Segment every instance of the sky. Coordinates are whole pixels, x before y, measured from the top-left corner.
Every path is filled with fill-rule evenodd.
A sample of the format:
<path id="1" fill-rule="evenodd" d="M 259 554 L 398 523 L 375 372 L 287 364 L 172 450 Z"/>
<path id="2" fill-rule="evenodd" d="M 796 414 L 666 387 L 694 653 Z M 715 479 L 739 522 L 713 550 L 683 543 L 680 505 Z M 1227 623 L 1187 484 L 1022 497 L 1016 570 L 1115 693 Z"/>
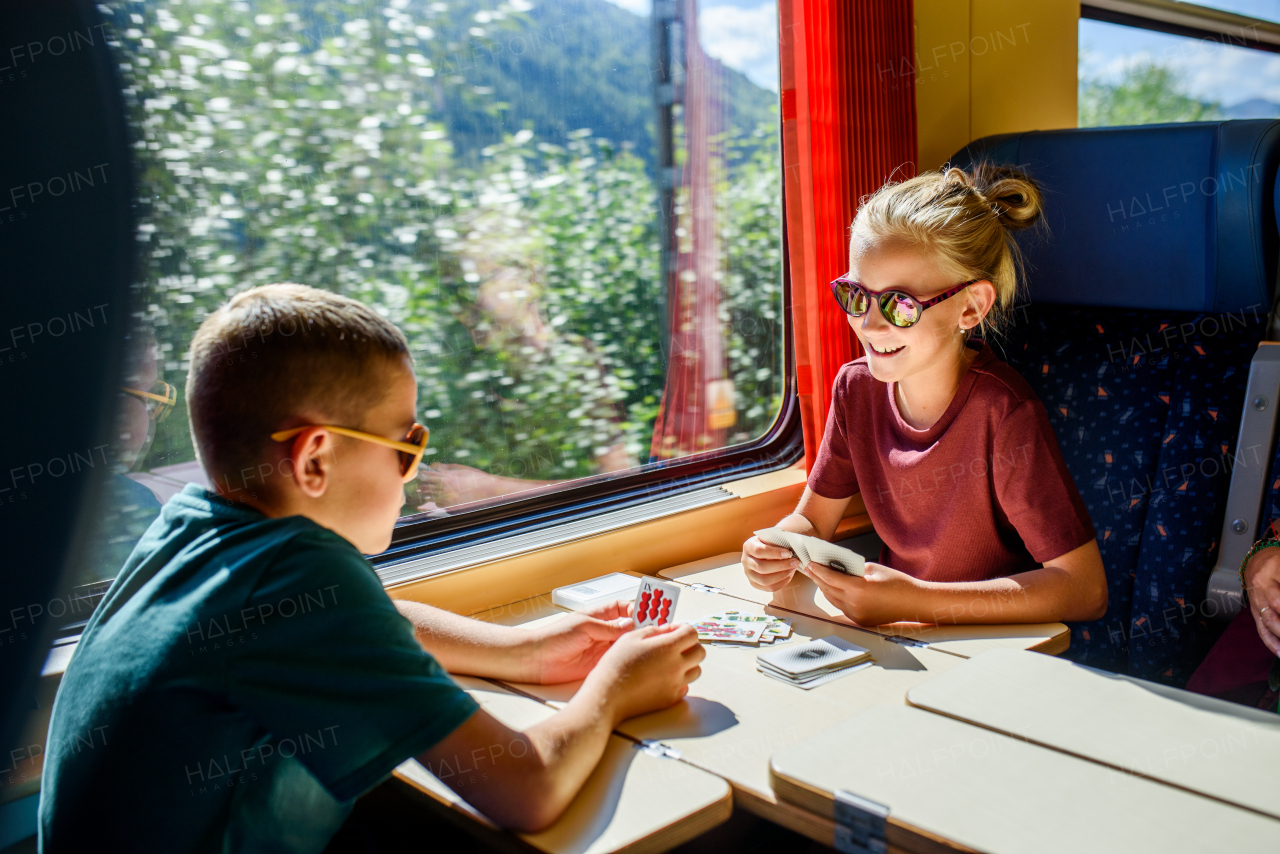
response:
<path id="1" fill-rule="evenodd" d="M 742 72 L 756 84 L 772 91 L 778 91 L 777 18 L 776 4 L 767 0 L 701 0 L 699 7 L 699 21 L 700 35 L 704 50 L 730 67 Z M 648 16 L 650 9 L 650 0 L 608 0 L 613 3 L 638 15 Z"/>

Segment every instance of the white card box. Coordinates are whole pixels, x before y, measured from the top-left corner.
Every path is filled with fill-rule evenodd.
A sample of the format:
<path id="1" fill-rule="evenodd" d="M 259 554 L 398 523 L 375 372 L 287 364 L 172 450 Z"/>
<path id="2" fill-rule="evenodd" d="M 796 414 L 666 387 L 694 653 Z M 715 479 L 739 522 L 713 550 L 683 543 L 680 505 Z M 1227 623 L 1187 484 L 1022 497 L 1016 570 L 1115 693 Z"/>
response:
<path id="1" fill-rule="evenodd" d="M 584 610 L 621 599 L 630 601 L 634 599 L 642 578 L 621 573 L 610 574 L 568 586 L 557 588 L 552 591 L 552 601 L 554 605 L 568 610 L 577 611 Z"/>

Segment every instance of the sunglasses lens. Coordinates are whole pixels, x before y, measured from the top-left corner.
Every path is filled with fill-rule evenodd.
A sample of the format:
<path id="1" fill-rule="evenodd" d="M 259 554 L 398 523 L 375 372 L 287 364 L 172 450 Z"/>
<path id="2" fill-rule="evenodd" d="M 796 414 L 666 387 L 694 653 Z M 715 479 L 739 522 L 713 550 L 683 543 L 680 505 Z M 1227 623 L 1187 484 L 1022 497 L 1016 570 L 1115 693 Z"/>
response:
<path id="1" fill-rule="evenodd" d="M 870 301 L 866 293 L 860 288 L 853 288 L 851 295 L 848 310 L 853 316 L 862 316 L 868 310 Z"/>
<path id="2" fill-rule="evenodd" d="M 834 293 L 838 303 L 845 312 L 856 317 L 862 316 L 867 310 L 869 302 L 868 297 L 862 289 L 848 282 L 838 281 L 834 288 Z"/>
<path id="3" fill-rule="evenodd" d="M 893 324 L 900 327 L 908 327 L 916 323 L 919 319 L 920 311 L 918 306 L 913 299 L 906 295 L 898 293 L 888 293 L 883 296 L 881 304 L 886 318 Z"/>
<path id="4" fill-rule="evenodd" d="M 415 455 L 400 450 L 401 474 L 407 478 L 414 474 L 418 463 L 421 459 L 421 453 Z M 425 447 L 426 429 L 421 425 L 415 425 L 411 430 L 405 440 L 406 443 Z"/>

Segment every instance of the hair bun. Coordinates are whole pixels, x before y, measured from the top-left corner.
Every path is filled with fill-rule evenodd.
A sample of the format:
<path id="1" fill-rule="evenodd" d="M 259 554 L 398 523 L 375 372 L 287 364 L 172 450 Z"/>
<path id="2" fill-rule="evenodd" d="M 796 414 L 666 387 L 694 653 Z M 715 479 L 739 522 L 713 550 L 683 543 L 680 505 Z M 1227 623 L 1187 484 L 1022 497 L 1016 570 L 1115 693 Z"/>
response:
<path id="1" fill-rule="evenodd" d="M 1024 172 L 1014 167 L 994 165 L 988 162 L 982 162 L 973 166 L 972 175 L 954 167 L 947 172 L 958 172 L 968 178 L 968 184 L 989 204 L 1004 226 L 1012 232 L 1035 226 L 1043 217 L 1043 200 L 1038 184 Z"/>

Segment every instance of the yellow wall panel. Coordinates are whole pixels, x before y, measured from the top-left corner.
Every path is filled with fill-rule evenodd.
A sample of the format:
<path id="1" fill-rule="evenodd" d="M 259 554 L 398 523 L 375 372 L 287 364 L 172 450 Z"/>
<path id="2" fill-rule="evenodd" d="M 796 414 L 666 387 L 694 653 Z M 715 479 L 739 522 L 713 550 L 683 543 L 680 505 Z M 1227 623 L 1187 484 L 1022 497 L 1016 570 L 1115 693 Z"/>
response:
<path id="1" fill-rule="evenodd" d="M 970 140 L 970 57 L 967 44 L 970 27 L 970 0 L 915 0 L 914 6 L 917 125 L 919 145 L 920 170 L 936 169 L 953 153 Z"/>
<path id="2" fill-rule="evenodd" d="M 921 169 L 939 168 L 952 154 L 971 140 L 992 134 L 1077 126 L 1077 61 L 1079 5 L 1077 0 L 915 0 L 917 113 Z"/>

